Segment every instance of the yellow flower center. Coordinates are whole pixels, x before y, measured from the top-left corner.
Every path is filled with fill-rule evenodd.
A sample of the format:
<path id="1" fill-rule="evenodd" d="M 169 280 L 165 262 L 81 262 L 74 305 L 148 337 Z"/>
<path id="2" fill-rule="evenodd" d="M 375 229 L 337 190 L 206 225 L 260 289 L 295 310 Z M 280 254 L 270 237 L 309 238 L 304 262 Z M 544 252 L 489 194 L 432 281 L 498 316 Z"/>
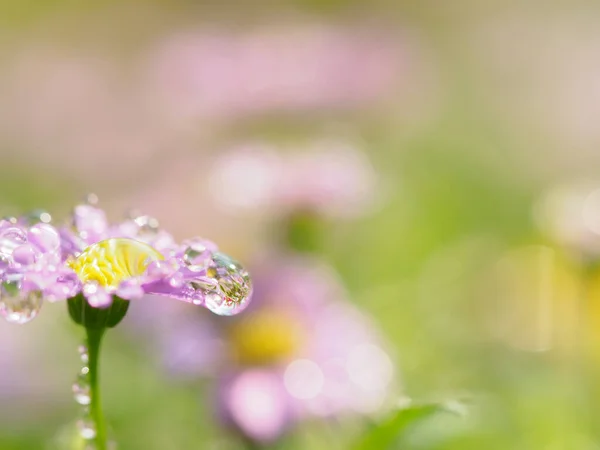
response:
<path id="1" fill-rule="evenodd" d="M 163 255 L 147 244 L 132 239 L 122 238 L 111 238 L 94 244 L 86 248 L 77 258 L 69 260 L 67 264 L 74 270 L 82 282 L 95 281 L 102 286 L 115 288 L 123 281 L 129 278 L 142 275 L 145 271 L 150 262 L 164 259 Z"/>
<path id="2" fill-rule="evenodd" d="M 302 337 L 302 331 L 296 320 L 287 310 L 272 310 L 262 309 L 244 317 L 241 321 L 233 324 L 229 330 L 229 340 L 234 356 L 239 363 L 252 365 L 257 364 L 270 364 L 284 360 L 292 356 L 297 350 L 301 343 Z"/>

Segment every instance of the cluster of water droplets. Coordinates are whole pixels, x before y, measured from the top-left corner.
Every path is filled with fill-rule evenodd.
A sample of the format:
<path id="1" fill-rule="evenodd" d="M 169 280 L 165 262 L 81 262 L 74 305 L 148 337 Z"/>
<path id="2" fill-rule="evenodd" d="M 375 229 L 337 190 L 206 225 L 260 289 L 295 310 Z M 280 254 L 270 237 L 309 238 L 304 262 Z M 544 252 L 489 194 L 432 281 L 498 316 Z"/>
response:
<path id="1" fill-rule="evenodd" d="M 24 274 L 24 269 L 33 267 L 37 264 L 56 264 L 60 239 L 55 229 L 49 225 L 51 218 L 50 214 L 41 210 L 36 210 L 17 219 L 13 217 L 4 218 L 0 223 L 0 272 L 2 279 L 0 286 L 0 315 L 9 322 L 19 324 L 27 323 L 36 317 L 42 306 L 42 294 L 33 284 L 29 283 Z"/>
<path id="2" fill-rule="evenodd" d="M 217 251 L 201 240 L 189 241 L 183 253 L 183 260 L 189 270 L 193 275 L 187 285 L 192 289 L 191 296 L 193 304 L 202 304 L 214 313 L 221 315 L 234 315 L 245 309 L 252 293 L 252 286 L 249 274 L 239 263 L 227 255 Z"/>
<path id="3" fill-rule="evenodd" d="M 91 393 L 91 389 L 89 369 L 89 355 L 87 347 L 81 344 L 78 348 L 80 359 L 82 366 L 72 386 L 72 390 L 76 403 L 81 406 L 81 413 L 80 417 L 77 421 L 77 431 L 80 437 L 85 443 L 85 450 L 91 450 L 95 449 L 95 445 L 93 441 L 97 435 L 95 424 L 90 415 Z"/>
<path id="4" fill-rule="evenodd" d="M 78 348 L 79 356 L 82 366 L 77 374 L 72 386 L 73 397 L 75 401 L 81 408 L 79 418 L 76 422 L 76 428 L 78 439 L 83 442 L 83 450 L 96 450 L 97 448 L 95 441 L 97 434 L 96 424 L 91 416 L 90 410 L 90 406 L 92 402 L 92 390 L 90 377 L 89 358 L 89 353 L 86 345 L 80 345 Z M 107 443 L 107 449 L 111 450 L 115 450 L 117 447 L 116 441 L 110 440 Z"/>

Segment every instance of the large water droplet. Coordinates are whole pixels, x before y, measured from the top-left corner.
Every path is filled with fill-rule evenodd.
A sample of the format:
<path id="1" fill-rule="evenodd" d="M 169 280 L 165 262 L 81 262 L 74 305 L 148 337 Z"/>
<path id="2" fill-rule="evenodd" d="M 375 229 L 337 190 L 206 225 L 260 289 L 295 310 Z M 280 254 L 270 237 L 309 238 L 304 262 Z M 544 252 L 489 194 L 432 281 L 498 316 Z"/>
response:
<path id="1" fill-rule="evenodd" d="M 60 247 L 60 237 L 55 228 L 48 224 L 44 223 L 38 223 L 30 228 L 27 235 L 28 241 L 44 252 L 55 251 Z"/>
<path id="2" fill-rule="evenodd" d="M 4 230 L 0 235 L 0 253 L 11 256 L 14 250 L 14 249 L 18 247 L 26 242 L 26 235 L 24 231 L 17 227 L 9 227 Z"/>
<path id="3" fill-rule="evenodd" d="M 35 318 L 39 312 L 42 306 L 42 295 L 40 291 L 35 291 L 23 292 L 21 289 L 21 282 L 22 278 L 14 277 L 3 282 L 0 291 L 0 315 L 4 317 L 8 322 L 19 324 L 24 324 Z"/>
<path id="4" fill-rule="evenodd" d="M 81 405 L 89 405 L 91 402 L 91 388 L 89 382 L 89 371 L 88 367 L 84 367 L 78 375 L 75 381 L 72 386 L 72 389 L 74 396 L 76 402 Z"/>
<path id="5" fill-rule="evenodd" d="M 212 256 L 212 261 L 207 271 L 207 276 L 216 280 L 218 284 L 216 288 L 211 292 L 207 292 L 205 298 L 205 306 L 213 312 L 220 315 L 233 315 L 242 311 L 248 305 L 252 290 L 252 284 L 248 272 L 236 261 L 227 255 L 216 251 Z"/>
<path id="6" fill-rule="evenodd" d="M 40 254 L 32 245 L 28 244 L 23 244 L 13 250 L 12 256 L 15 263 L 27 266 L 35 263 Z"/>

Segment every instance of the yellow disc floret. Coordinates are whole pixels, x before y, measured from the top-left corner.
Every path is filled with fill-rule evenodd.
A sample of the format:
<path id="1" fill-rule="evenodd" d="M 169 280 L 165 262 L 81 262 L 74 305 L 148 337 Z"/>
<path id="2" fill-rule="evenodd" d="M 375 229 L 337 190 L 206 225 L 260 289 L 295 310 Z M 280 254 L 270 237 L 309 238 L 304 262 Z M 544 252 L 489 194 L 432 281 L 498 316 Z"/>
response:
<path id="1" fill-rule="evenodd" d="M 94 244 L 88 247 L 76 258 L 68 261 L 68 265 L 74 270 L 82 282 L 94 281 L 105 287 L 116 287 L 123 281 L 129 278 L 142 275 L 150 262 L 164 259 L 163 255 L 150 246 L 142 242 L 126 238 L 111 238 Z"/>

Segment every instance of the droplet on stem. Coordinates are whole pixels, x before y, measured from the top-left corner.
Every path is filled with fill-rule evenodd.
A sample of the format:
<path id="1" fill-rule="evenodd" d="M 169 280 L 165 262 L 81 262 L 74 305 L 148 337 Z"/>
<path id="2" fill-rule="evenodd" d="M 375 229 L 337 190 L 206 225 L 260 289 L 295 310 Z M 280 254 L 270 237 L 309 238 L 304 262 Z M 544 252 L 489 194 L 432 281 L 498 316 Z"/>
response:
<path id="1" fill-rule="evenodd" d="M 91 388 L 89 382 L 89 368 L 85 366 L 78 375 L 72 387 L 73 394 L 76 402 L 81 405 L 85 406 L 91 404 Z"/>
<path id="2" fill-rule="evenodd" d="M 94 423 L 88 415 L 86 415 L 77 421 L 77 426 L 81 437 L 87 440 L 91 440 L 96 437 L 97 431 Z"/>

